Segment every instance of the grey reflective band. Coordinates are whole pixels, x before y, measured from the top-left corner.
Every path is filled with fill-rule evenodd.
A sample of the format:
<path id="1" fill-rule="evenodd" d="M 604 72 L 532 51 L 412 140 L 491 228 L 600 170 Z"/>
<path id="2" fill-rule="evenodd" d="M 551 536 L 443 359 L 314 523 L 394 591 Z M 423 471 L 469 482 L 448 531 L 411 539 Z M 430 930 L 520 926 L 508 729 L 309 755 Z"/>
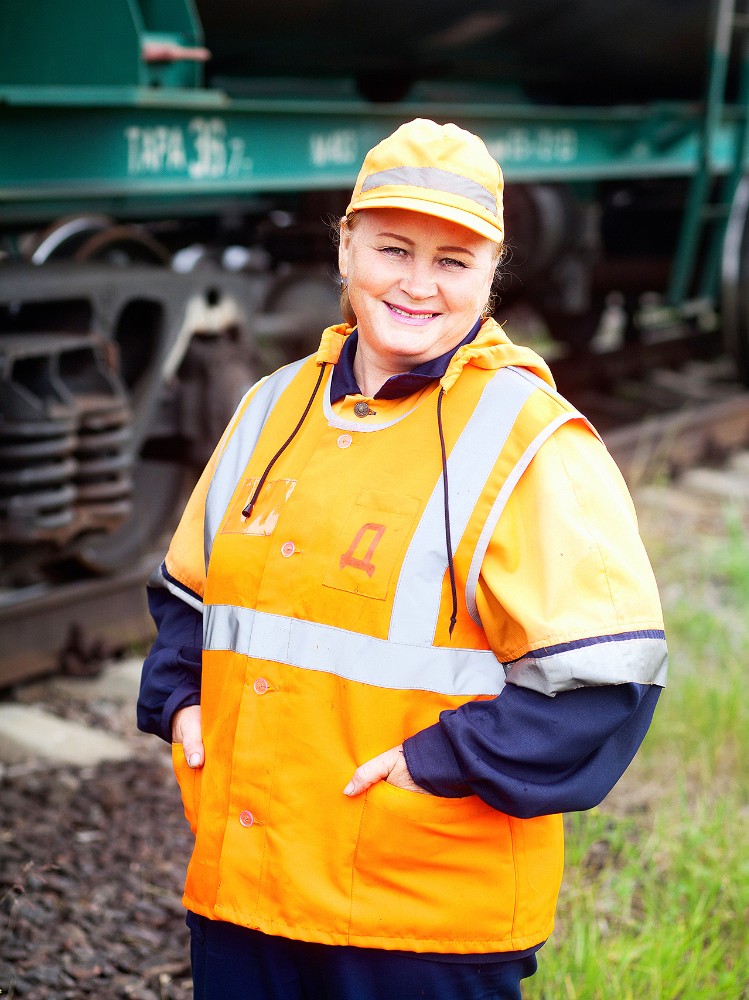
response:
<path id="1" fill-rule="evenodd" d="M 227 650 L 255 658 L 333 674 L 347 679 L 380 687 L 403 690 L 424 690 L 451 695 L 497 695 L 504 686 L 504 668 L 492 651 L 441 647 L 405 645 L 330 626 L 228 605 L 207 605 L 204 628 L 204 649 Z"/>
<path id="2" fill-rule="evenodd" d="M 198 596 L 190 592 L 165 576 L 163 570 L 163 564 L 152 573 L 146 585 L 153 589 L 164 589 L 183 602 L 202 614 L 204 610 L 204 605 Z"/>
<path id="3" fill-rule="evenodd" d="M 324 672 L 369 685 L 397 690 L 422 690 L 456 696 L 499 695 L 506 682 L 551 696 L 578 687 L 630 683 L 666 685 L 667 651 L 665 640 L 657 637 L 607 636 L 574 645 L 557 653 L 534 652 L 504 667 L 491 651 L 402 644 L 312 622 L 226 605 L 207 605 L 205 610 L 204 649 L 229 652 L 300 668 Z"/>
<path id="4" fill-rule="evenodd" d="M 499 369 L 485 386 L 473 413 L 450 452 L 447 462 L 451 532 L 454 548 L 458 546 L 481 494 L 523 406 L 536 387 L 520 377 L 513 368 Z M 434 640 L 442 594 L 442 584 L 448 563 L 445 537 L 443 480 L 440 475 L 408 547 L 396 587 L 389 636 L 393 641 L 420 645 L 431 644 Z"/>
<path id="5" fill-rule="evenodd" d="M 571 420 L 582 420 L 597 437 L 597 432 L 585 417 L 575 409 L 567 409 L 542 429 L 529 445 L 503 484 L 495 500 L 489 515 L 485 523 L 473 554 L 466 581 L 466 603 L 469 614 L 476 624 L 482 625 L 476 602 L 476 591 L 482 563 L 494 532 L 508 501 L 513 489 L 541 447 L 556 431 L 563 424 Z M 525 370 L 512 367 L 507 370 L 513 371 L 530 385 L 542 390 L 568 407 L 568 403 L 541 378 Z"/>
<path id="6" fill-rule="evenodd" d="M 467 610 L 476 624 L 482 625 L 476 602 L 476 590 L 482 564 L 493 534 L 514 488 L 532 460 L 546 440 L 563 424 L 573 419 L 582 419 L 581 415 L 574 412 L 568 412 L 562 414 L 544 428 L 529 445 L 506 479 L 498 493 L 481 533 L 474 553 L 466 580 L 466 598 Z"/>
<path id="7" fill-rule="evenodd" d="M 527 369 L 520 368 L 515 366 L 509 366 L 509 370 L 513 371 L 521 377 L 543 391 L 549 396 L 555 399 L 566 409 L 573 413 L 578 418 L 583 420 L 594 435 L 602 441 L 602 438 L 596 429 L 585 416 L 573 408 L 570 403 L 547 382 L 539 376 Z"/>
<path id="8" fill-rule="evenodd" d="M 214 539 L 222 521 L 228 504 L 253 452 L 268 416 L 284 391 L 291 383 L 308 359 L 304 358 L 283 368 L 264 380 L 254 391 L 254 396 L 236 425 L 217 464 L 206 498 L 204 528 L 205 565 L 207 571 Z"/>
<path id="9" fill-rule="evenodd" d="M 432 167 L 422 167 L 402 166 L 370 174 L 365 180 L 361 189 L 362 193 L 384 186 L 400 186 L 430 189 L 460 196 L 476 203 L 494 215 L 498 215 L 497 199 L 489 190 L 478 182 L 459 174 Z"/>
<path id="10" fill-rule="evenodd" d="M 652 684 L 665 687 L 667 668 L 667 646 L 664 638 L 652 637 L 625 637 L 606 637 L 604 641 L 587 644 L 571 644 L 571 648 L 550 655 L 532 652 L 509 665 L 507 672 L 508 682 L 548 695 L 581 687 L 629 683 Z"/>

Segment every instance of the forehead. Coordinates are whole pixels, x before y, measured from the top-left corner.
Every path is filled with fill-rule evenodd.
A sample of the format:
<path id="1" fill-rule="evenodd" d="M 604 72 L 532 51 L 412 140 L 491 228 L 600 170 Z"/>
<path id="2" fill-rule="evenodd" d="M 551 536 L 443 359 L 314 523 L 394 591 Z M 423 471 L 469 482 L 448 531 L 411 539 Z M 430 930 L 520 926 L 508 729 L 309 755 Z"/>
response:
<path id="1" fill-rule="evenodd" d="M 393 208 L 373 208 L 355 213 L 355 222 L 351 229 L 353 239 L 358 235 L 371 237 L 386 233 L 391 236 L 400 236 L 404 239 L 425 247 L 433 247 L 448 246 L 452 248 L 463 248 L 475 254 L 482 252 L 493 254 L 495 246 L 491 241 L 477 233 L 453 222 L 419 212 Z"/>

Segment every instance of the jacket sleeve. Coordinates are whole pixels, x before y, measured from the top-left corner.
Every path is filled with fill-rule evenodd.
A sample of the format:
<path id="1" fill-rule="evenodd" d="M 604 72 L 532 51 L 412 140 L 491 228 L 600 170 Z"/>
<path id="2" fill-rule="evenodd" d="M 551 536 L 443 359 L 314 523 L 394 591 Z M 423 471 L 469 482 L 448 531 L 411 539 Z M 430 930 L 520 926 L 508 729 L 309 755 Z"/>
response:
<path id="1" fill-rule="evenodd" d="M 666 673 L 666 646 L 657 587 L 638 532 L 633 505 L 618 470 L 595 436 L 580 423 L 564 425 L 541 449 L 518 484 L 498 524 L 482 565 L 476 600 L 489 643 L 504 667 L 507 683 L 497 698 L 471 702 L 442 714 L 438 723 L 404 741 L 405 759 L 415 781 L 433 794 L 452 796 L 476 794 L 499 810 L 522 817 L 589 808 L 602 800 L 626 769 L 647 732 Z"/>
<path id="2" fill-rule="evenodd" d="M 602 801 L 630 764 L 649 726 L 661 689 L 653 685 L 629 684 L 581 688 L 560 693 L 554 698 L 509 684 L 495 700 L 470 702 L 457 710 L 443 712 L 438 723 L 403 742 L 405 759 L 413 780 L 432 794 L 451 798 L 475 794 L 500 811 L 522 818 L 591 808 Z"/>
<path id="3" fill-rule="evenodd" d="M 164 561 L 149 579 L 147 589 L 149 608 L 157 628 L 157 637 L 143 665 L 137 711 L 137 727 L 171 742 L 171 720 L 177 709 L 199 703 L 202 655 L 202 599 L 205 583 L 205 565 L 203 543 L 203 531 L 205 500 L 217 458 L 215 453 L 189 499 Z"/>
<path id="4" fill-rule="evenodd" d="M 140 730 L 157 735 L 171 743 L 171 719 L 179 708 L 200 703 L 202 643 L 202 614 L 193 604 L 185 602 L 163 587 L 148 586 L 149 609 L 158 629 L 154 643 L 144 662 L 137 708 L 137 723 Z"/>

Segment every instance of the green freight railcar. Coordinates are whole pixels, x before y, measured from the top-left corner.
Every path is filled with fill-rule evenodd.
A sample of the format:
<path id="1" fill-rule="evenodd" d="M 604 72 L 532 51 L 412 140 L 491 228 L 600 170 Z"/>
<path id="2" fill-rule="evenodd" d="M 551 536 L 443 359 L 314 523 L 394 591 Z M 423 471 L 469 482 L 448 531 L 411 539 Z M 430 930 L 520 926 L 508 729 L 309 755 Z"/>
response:
<path id="1" fill-rule="evenodd" d="M 322 326 L 338 315 L 334 260 L 322 221 L 340 215 L 364 152 L 399 123 L 415 116 L 454 121 L 481 134 L 505 170 L 511 250 L 500 310 L 522 297 L 569 352 L 586 355 L 611 288 L 637 310 L 645 292 L 656 320 L 686 315 L 704 327 L 721 311 L 724 334 L 743 374 L 747 373 L 746 239 L 748 74 L 741 15 L 731 0 L 669 3 L 493 0 L 394 6 L 381 0 L 279 0 L 274 4 L 178 0 L 4 0 L 0 19 L 0 587 L 32 582 L 71 565 L 110 574 L 151 552 L 173 522 L 186 483 L 202 463 L 242 389 L 263 369 L 309 350 Z M 641 329 L 630 315 L 630 336 Z"/>

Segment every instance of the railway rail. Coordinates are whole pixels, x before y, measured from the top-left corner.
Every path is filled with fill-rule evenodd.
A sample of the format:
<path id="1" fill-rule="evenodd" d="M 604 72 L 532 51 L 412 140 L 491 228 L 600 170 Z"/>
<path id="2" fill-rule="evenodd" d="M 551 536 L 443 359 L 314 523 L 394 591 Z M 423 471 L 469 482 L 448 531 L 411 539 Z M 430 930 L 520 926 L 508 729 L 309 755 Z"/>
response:
<path id="1" fill-rule="evenodd" d="M 697 464 L 720 465 L 733 453 L 749 447 L 749 391 L 737 381 L 732 363 L 723 356 L 672 366 L 682 357 L 695 357 L 695 343 L 686 349 L 683 335 L 652 344 L 592 355 L 582 371 L 579 360 L 560 359 L 552 365 L 561 390 L 593 420 L 631 487 L 656 479 L 674 479 Z M 0 666 L 0 689 L 47 673 L 60 672 L 72 675 L 95 673 L 108 658 L 148 642 L 154 631 L 146 606 L 145 581 L 162 554 L 156 550 L 126 570 L 112 575 L 58 583 L 44 583 L 0 595 L 0 643 L 4 652 Z"/>

